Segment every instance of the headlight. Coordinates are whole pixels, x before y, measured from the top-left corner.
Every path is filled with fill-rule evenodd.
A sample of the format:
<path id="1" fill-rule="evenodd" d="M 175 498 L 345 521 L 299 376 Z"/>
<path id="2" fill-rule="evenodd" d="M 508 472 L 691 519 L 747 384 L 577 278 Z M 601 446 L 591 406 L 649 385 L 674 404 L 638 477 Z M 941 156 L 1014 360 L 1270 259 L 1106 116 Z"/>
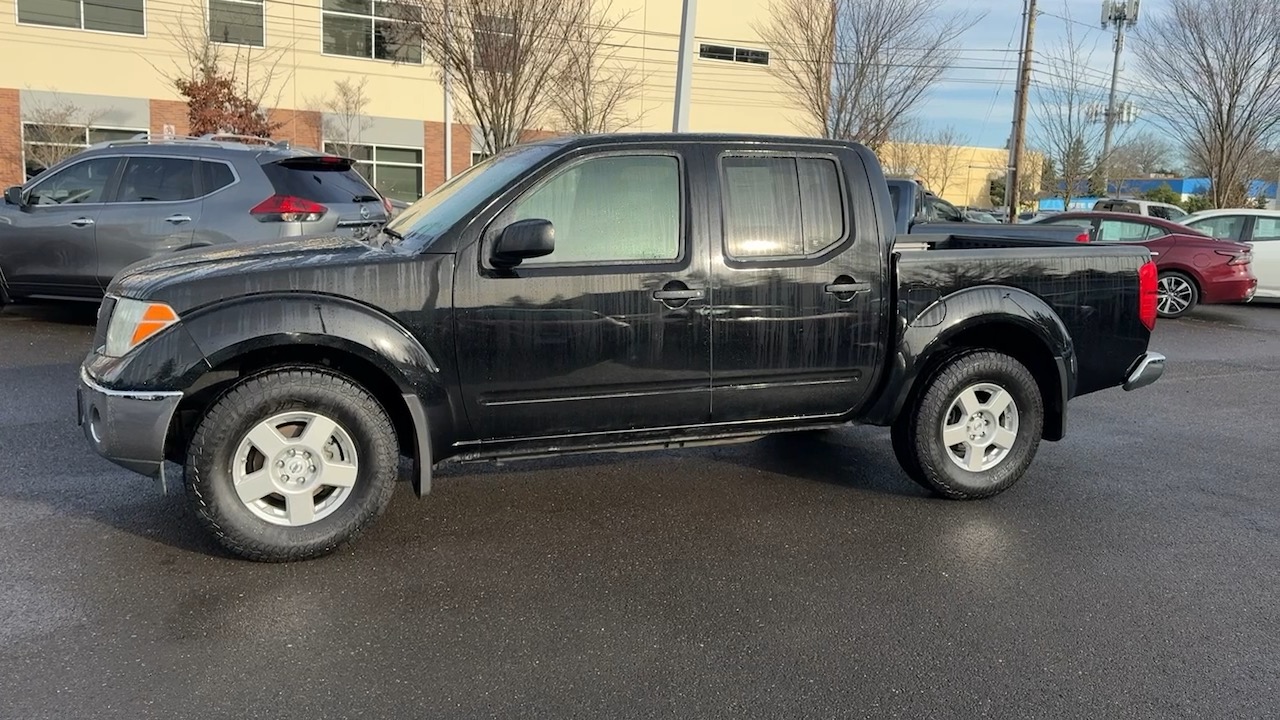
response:
<path id="1" fill-rule="evenodd" d="M 121 298 L 116 303 L 108 326 L 104 350 L 105 355 L 111 357 L 121 357 L 135 347 L 179 320 L 177 313 L 168 304 Z"/>

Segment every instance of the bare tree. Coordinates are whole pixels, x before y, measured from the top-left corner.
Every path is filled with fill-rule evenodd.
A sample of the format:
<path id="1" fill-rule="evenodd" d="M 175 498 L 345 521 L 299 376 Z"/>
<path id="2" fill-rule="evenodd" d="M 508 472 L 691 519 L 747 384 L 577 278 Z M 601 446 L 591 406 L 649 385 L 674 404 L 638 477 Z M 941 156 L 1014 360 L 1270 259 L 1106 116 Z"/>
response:
<path id="1" fill-rule="evenodd" d="M 967 170 L 964 150 L 968 140 L 951 126 L 934 130 L 924 128 L 919 122 L 911 121 L 904 124 L 881 149 L 882 160 L 890 174 L 913 176 L 921 180 L 936 194 L 945 197 L 948 186 Z"/>
<path id="2" fill-rule="evenodd" d="M 1276 0 L 1172 0 L 1139 27 L 1135 47 L 1138 64 L 1150 82 L 1162 88 L 1161 102 L 1146 109 L 1161 120 L 1184 147 L 1190 161 L 1206 170 L 1211 182 L 1209 199 L 1218 207 L 1243 205 L 1258 153 L 1280 134 L 1280 23 L 1275 22 Z"/>
<path id="3" fill-rule="evenodd" d="M 585 21 L 570 28 L 569 46 L 562 66 L 553 79 L 551 110 L 556 125 L 568 133 L 587 134 L 617 131 L 633 125 L 639 118 L 628 114 L 628 105 L 638 95 L 644 81 L 634 64 L 623 59 L 618 52 L 627 46 L 616 42 L 615 32 L 635 11 L 613 16 L 611 2 L 606 2 L 590 12 Z"/>
<path id="4" fill-rule="evenodd" d="M 582 28 L 592 17 L 591 0 L 452 0 L 447 4 L 434 0 L 394 0 L 390 7 L 408 37 L 421 41 L 426 55 L 450 75 L 462 115 L 480 131 L 484 154 L 492 154 L 518 143 L 525 132 L 539 127 L 546 119 L 559 76 Z"/>
<path id="5" fill-rule="evenodd" d="M 801 129 L 826 137 L 856 140 L 877 149 L 889 139 L 895 129 L 917 109 L 929 91 L 945 78 L 948 67 L 957 59 L 960 37 L 984 17 L 944 12 L 945 0 L 770 0 L 768 18 L 754 29 L 771 49 L 770 68 L 806 116 Z"/>
<path id="6" fill-rule="evenodd" d="M 1039 73 L 1043 78 L 1033 86 L 1034 142 L 1052 162 L 1057 171 L 1057 179 L 1063 183 L 1062 195 L 1065 208 L 1069 208 L 1071 199 L 1084 191 L 1093 176 L 1098 165 L 1105 126 L 1094 121 L 1094 114 L 1106 101 L 1104 90 L 1087 79 L 1088 58 L 1097 44 L 1087 45 L 1085 40 L 1077 36 L 1072 22 L 1067 21 L 1064 40 L 1045 54 L 1044 70 Z M 1064 5 L 1064 13 L 1069 19 L 1069 12 Z"/>
<path id="7" fill-rule="evenodd" d="M 361 76 L 359 80 L 348 78 L 335 80 L 333 94 L 322 99 L 316 104 L 325 114 L 322 124 L 323 140 L 331 144 L 337 154 L 351 157 L 355 146 L 361 144 L 364 131 L 372 127 L 372 120 L 365 114 L 370 100 L 366 90 L 368 80 L 367 76 Z"/>
<path id="8" fill-rule="evenodd" d="M 170 68 L 162 68 L 146 60 L 188 100 L 190 130 L 194 134 L 218 132 L 268 136 L 279 126 L 268 119 L 268 108 L 279 106 L 285 85 L 282 61 L 290 50 L 290 45 L 275 45 L 265 48 L 220 42 L 225 38 L 212 37 L 204 2 L 198 1 L 177 11 L 177 20 L 169 25 L 169 41 L 177 52 Z"/>
<path id="9" fill-rule="evenodd" d="M 23 147 L 25 163 L 29 170 L 40 172 L 85 149 L 88 142 L 89 128 L 110 111 L 105 109 L 93 110 L 84 108 L 72 101 L 55 95 L 51 100 L 34 99 L 27 102 L 24 111 L 24 140 Z"/>
<path id="10" fill-rule="evenodd" d="M 1152 175 L 1170 172 L 1173 149 L 1170 143 L 1164 138 L 1150 131 L 1142 131 L 1131 136 L 1113 148 L 1108 164 L 1111 170 L 1110 175 L 1118 180 L 1142 178 Z"/>

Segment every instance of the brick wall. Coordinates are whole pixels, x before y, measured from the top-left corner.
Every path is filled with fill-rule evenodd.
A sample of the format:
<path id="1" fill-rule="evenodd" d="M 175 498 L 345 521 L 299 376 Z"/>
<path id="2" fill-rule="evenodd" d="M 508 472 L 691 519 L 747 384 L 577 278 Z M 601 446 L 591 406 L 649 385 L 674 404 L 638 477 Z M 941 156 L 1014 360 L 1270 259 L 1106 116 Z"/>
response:
<path id="1" fill-rule="evenodd" d="M 320 112 L 314 111 L 279 109 L 273 109 L 269 111 L 269 119 L 274 123 L 279 123 L 279 127 L 273 134 L 273 138 L 290 141 L 291 145 L 321 150 L 322 146 L 322 116 Z"/>
<path id="2" fill-rule="evenodd" d="M 18 89 L 0 88 L 0 189 L 19 184 L 26 179 L 22 160 L 20 95 Z"/>
<path id="3" fill-rule="evenodd" d="M 172 125 L 177 136 L 185 136 L 189 134 L 187 104 L 183 101 L 150 99 L 150 131 L 153 137 L 162 137 L 166 123 Z"/>
<path id="4" fill-rule="evenodd" d="M 443 183 L 445 179 L 444 157 L 445 147 L 445 123 L 424 121 L 424 193 L 429 192 Z M 461 123 L 454 123 L 452 127 L 452 168 L 455 175 L 470 166 L 471 146 L 471 127 Z"/>

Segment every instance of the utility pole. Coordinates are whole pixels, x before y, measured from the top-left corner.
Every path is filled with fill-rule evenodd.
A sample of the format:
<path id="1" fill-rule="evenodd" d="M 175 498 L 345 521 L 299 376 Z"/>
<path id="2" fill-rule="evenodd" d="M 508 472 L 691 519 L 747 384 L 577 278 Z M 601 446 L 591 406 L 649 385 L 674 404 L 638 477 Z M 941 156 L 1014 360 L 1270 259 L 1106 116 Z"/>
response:
<path id="1" fill-rule="evenodd" d="M 1104 136 L 1102 153 L 1099 161 L 1104 195 L 1109 195 L 1109 166 L 1112 147 L 1113 129 L 1117 119 L 1117 98 L 1120 67 L 1126 29 L 1137 25 L 1140 0 L 1102 0 L 1101 26 L 1105 29 L 1114 23 L 1115 29 L 1113 65 L 1108 102 L 1104 117 Z"/>
<path id="2" fill-rule="evenodd" d="M 444 178 L 447 182 L 453 175 L 452 159 L 453 153 L 452 131 L 453 125 L 453 100 L 452 73 L 448 60 L 449 50 L 445 50 L 446 60 L 444 67 L 444 164 Z M 451 16 L 447 0 L 445 0 L 444 8 L 446 16 L 446 23 L 451 24 Z M 450 43 L 451 30 L 446 36 L 446 43 Z"/>
<path id="3" fill-rule="evenodd" d="M 1024 144 L 1028 95 L 1030 84 L 1033 52 L 1034 29 L 1036 14 L 1036 0 L 1024 0 L 1023 26 L 1024 30 L 1022 41 L 1013 125 L 1011 140 L 1009 169 L 1006 175 L 1005 191 L 1009 222 L 1016 224 L 1020 199 L 1019 192 L 1023 167 Z"/>
<path id="4" fill-rule="evenodd" d="M 688 131 L 690 84 L 695 22 L 696 18 L 696 0 L 683 0 L 683 6 L 676 85 L 676 92 L 674 102 L 673 132 L 684 132 Z"/>

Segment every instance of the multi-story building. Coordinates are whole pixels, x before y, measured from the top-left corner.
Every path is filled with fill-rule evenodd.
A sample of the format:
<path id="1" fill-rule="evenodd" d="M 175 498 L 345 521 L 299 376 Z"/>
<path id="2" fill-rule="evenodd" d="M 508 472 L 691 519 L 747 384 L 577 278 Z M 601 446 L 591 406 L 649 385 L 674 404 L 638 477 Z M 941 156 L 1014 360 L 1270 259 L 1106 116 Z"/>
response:
<path id="1" fill-rule="evenodd" d="M 439 71 L 418 47 L 401 46 L 390 40 L 388 8 L 384 0 L 6 0 L 0 6 L 0 176 L 0 186 L 9 186 L 42 169 L 52 144 L 79 145 L 140 134 L 188 134 L 187 107 L 171 79 L 187 60 L 187 46 L 211 38 L 219 52 L 250 64 L 257 80 L 269 72 L 272 81 L 265 96 L 272 120 L 280 124 L 275 137 L 318 148 L 337 140 L 333 113 L 326 110 L 338 81 L 363 82 L 366 99 L 350 150 L 379 189 L 396 198 L 411 199 L 443 182 L 448 164 L 454 174 L 471 163 L 479 149 L 467 124 L 450 122 L 452 163 L 445 162 L 445 99 Z M 771 48 L 763 47 L 752 27 L 766 14 L 767 0 L 701 0 L 698 5 L 689 126 L 691 130 L 796 134 L 803 121 L 791 107 L 769 67 Z M 614 11 L 628 14 L 610 41 L 618 60 L 634 64 L 640 82 L 626 112 L 633 130 L 671 129 L 680 26 L 681 0 L 616 0 Z M 352 141 L 349 122 L 343 140 Z"/>

